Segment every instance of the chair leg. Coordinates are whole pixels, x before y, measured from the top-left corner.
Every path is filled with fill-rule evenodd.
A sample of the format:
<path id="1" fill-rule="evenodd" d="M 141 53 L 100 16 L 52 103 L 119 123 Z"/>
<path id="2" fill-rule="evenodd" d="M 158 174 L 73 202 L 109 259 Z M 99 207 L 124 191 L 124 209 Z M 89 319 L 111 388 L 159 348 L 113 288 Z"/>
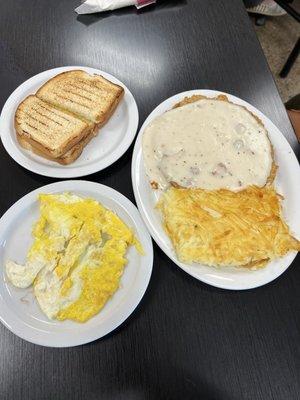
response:
<path id="1" fill-rule="evenodd" d="M 260 16 L 256 16 L 255 19 L 255 25 L 260 26 L 264 26 L 266 22 L 266 17 L 261 15 Z"/>
<path id="2" fill-rule="evenodd" d="M 299 55 L 300 51 L 300 38 L 299 38 L 289 56 L 285 64 L 279 74 L 281 78 L 285 78 L 288 74 L 290 71 L 296 60 Z"/>

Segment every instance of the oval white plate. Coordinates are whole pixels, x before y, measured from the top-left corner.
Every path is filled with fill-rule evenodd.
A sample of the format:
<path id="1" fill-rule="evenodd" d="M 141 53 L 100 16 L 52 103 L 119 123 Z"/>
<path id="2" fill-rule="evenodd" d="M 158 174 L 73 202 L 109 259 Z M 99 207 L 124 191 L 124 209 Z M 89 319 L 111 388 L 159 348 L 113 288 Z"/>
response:
<path id="1" fill-rule="evenodd" d="M 79 345 L 98 339 L 111 332 L 130 316 L 141 300 L 146 290 L 151 276 L 153 260 L 153 251 L 151 238 L 136 208 L 128 199 L 118 192 L 106 186 L 86 181 L 63 181 L 42 187 L 29 193 L 14 204 L 2 217 L 0 221 L 0 263 L 1 267 L 0 284 L 0 321 L 15 334 L 30 342 L 46 346 L 57 347 L 66 347 Z M 57 193 L 66 191 L 72 192 L 84 197 L 92 197 L 117 214 L 135 232 L 143 247 L 145 255 L 141 256 L 132 245 L 129 249 L 126 256 L 128 260 L 121 281 L 120 288 L 108 302 L 100 313 L 82 325 L 71 321 L 51 321 L 42 313 L 32 293 L 32 289 L 18 289 L 8 282 L 5 272 L 5 264 L 8 258 L 23 263 L 32 240 L 31 233 L 32 226 L 39 216 L 39 205 L 37 199 L 38 193 Z"/>
<path id="2" fill-rule="evenodd" d="M 275 151 L 275 160 L 279 168 L 275 184 L 278 192 L 284 195 L 285 199 L 282 203 L 284 217 L 294 234 L 298 237 L 300 236 L 300 228 L 299 224 L 300 218 L 300 168 L 295 155 L 285 138 L 272 122 L 258 110 L 248 103 L 230 94 L 211 90 L 194 90 L 178 94 L 161 103 L 148 117 L 141 128 L 136 141 L 132 161 L 132 179 L 135 197 L 140 212 L 153 238 L 170 259 L 190 275 L 210 285 L 226 289 L 238 290 L 254 288 L 266 284 L 281 275 L 289 267 L 296 255 L 295 251 L 280 259 L 270 262 L 264 269 L 253 271 L 230 268 L 215 268 L 200 264 L 185 264 L 178 261 L 170 239 L 166 234 L 162 226 L 161 215 L 154 209 L 160 193 L 151 189 L 148 179 L 145 173 L 142 154 L 142 137 L 145 127 L 156 117 L 170 109 L 186 96 L 191 96 L 195 94 L 201 94 L 208 97 L 215 97 L 220 94 L 225 94 L 231 102 L 245 106 L 262 120 L 268 132 Z"/>
<path id="3" fill-rule="evenodd" d="M 138 110 L 134 97 L 126 86 L 116 78 L 109 74 L 98 69 L 74 66 L 56 68 L 37 74 L 20 85 L 10 96 L 2 109 L 0 121 L 0 134 L 2 142 L 6 150 L 15 161 L 25 168 L 40 175 L 59 178 L 71 178 L 85 176 L 102 170 L 112 164 L 117 160 L 127 151 L 135 136 L 138 125 Z M 17 141 L 14 125 L 14 116 L 17 108 L 21 101 L 29 95 L 34 93 L 47 81 L 56 75 L 73 69 L 79 69 L 91 74 L 98 74 L 119 85 L 125 88 L 124 96 L 114 113 L 105 126 L 99 130 L 99 134 L 85 147 L 80 157 L 72 163 L 68 165 L 61 165 L 55 162 L 47 160 L 32 153 L 22 148 Z"/>

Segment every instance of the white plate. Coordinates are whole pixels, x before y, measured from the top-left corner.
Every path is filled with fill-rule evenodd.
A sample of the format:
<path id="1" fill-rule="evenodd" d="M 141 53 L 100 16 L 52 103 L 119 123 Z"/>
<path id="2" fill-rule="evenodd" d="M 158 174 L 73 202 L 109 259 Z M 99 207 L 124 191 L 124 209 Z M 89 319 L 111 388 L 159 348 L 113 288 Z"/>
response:
<path id="1" fill-rule="evenodd" d="M 151 238 L 136 208 L 126 197 L 109 187 L 95 183 L 84 181 L 63 181 L 42 187 L 28 194 L 15 203 L 3 216 L 0 221 L 0 263 L 1 267 L 0 284 L 0 320 L 7 328 L 20 337 L 30 342 L 46 346 L 57 347 L 66 347 L 79 345 L 98 339 L 111 332 L 130 316 L 141 300 L 146 290 L 151 276 L 153 260 L 153 251 Z M 92 197 L 116 213 L 128 226 L 132 227 L 143 247 L 145 252 L 144 256 L 139 255 L 132 245 L 127 253 L 128 263 L 125 268 L 120 287 L 113 297 L 109 300 L 101 312 L 90 320 L 83 324 L 70 321 L 51 321 L 42 313 L 32 293 L 32 289 L 18 289 L 8 282 L 4 267 L 7 259 L 12 259 L 18 262 L 23 263 L 32 240 L 31 233 L 32 225 L 39 217 L 39 208 L 37 197 L 38 193 L 55 193 L 69 191 L 84 197 Z"/>
<path id="2" fill-rule="evenodd" d="M 49 70 L 38 74 L 29 79 L 19 86 L 10 96 L 2 109 L 0 121 L 0 134 L 2 142 L 6 150 L 15 161 L 25 168 L 31 171 L 41 175 L 59 178 L 71 178 L 85 176 L 102 170 L 112 164 L 117 160 L 127 151 L 135 136 L 138 125 L 138 110 L 134 97 L 125 85 L 116 78 L 109 74 L 100 70 L 86 67 L 73 66 L 71 67 L 62 67 Z M 29 151 L 23 149 L 18 143 L 14 127 L 14 116 L 17 108 L 21 101 L 29 95 L 34 93 L 47 81 L 56 75 L 65 71 L 73 70 L 78 69 L 83 70 L 90 74 L 99 74 L 111 81 L 125 88 L 124 96 L 114 113 L 107 123 L 84 149 L 80 157 L 74 162 L 68 165 L 61 165 L 38 156 Z"/>
<path id="3" fill-rule="evenodd" d="M 229 94 L 211 90 L 194 90 L 178 94 L 161 103 L 148 117 L 144 123 L 137 137 L 132 160 L 132 179 L 135 197 L 140 212 L 153 238 L 163 251 L 182 269 L 194 277 L 210 285 L 226 289 L 238 290 L 254 288 L 266 284 L 281 275 L 289 267 L 296 255 L 295 251 L 282 258 L 271 262 L 263 269 L 255 271 L 241 270 L 233 268 L 215 268 L 200 264 L 185 264 L 178 261 L 170 240 L 163 229 L 160 215 L 154 208 L 159 196 L 158 192 L 151 189 L 145 173 L 142 154 L 142 137 L 145 127 L 156 117 L 164 113 L 185 97 L 195 94 L 201 94 L 208 97 L 214 97 L 220 94 L 225 94 L 231 102 L 245 106 L 262 120 L 268 132 L 275 151 L 275 161 L 279 168 L 275 183 L 277 191 L 284 195 L 285 199 L 282 203 L 284 216 L 292 231 L 296 236 L 300 237 L 300 228 L 299 224 L 300 218 L 300 168 L 295 155 L 285 138 L 272 122 L 258 110 L 247 102 Z"/>

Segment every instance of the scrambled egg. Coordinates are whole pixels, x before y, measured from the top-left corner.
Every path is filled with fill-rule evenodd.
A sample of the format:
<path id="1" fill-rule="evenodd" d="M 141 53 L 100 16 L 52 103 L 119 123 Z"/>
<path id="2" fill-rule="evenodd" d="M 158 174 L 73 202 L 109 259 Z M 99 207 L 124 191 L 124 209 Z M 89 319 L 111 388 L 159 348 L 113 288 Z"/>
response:
<path id="1" fill-rule="evenodd" d="M 288 226 L 283 220 L 281 216 L 280 196 L 276 193 L 273 187 L 266 187 L 260 188 L 252 186 L 244 190 L 236 193 L 224 189 L 212 191 L 200 189 L 185 189 L 171 188 L 163 194 L 158 204 L 158 208 L 162 211 L 165 228 L 173 243 L 179 260 L 183 262 L 196 262 L 214 266 L 241 266 L 254 269 L 263 267 L 271 260 L 284 256 L 288 251 L 300 251 L 300 242 L 291 236 Z"/>
<path id="2" fill-rule="evenodd" d="M 84 199 L 72 194 L 65 193 L 57 195 L 43 194 L 39 196 L 40 204 L 40 217 L 33 229 L 34 241 L 29 251 L 25 265 L 19 265 L 9 260 L 6 265 L 7 276 L 15 286 L 23 288 L 33 285 L 34 293 L 43 312 L 51 319 L 55 318 L 59 320 L 71 319 L 80 322 L 85 322 L 99 312 L 108 300 L 117 290 L 127 261 L 125 257 L 128 246 L 134 244 L 141 254 L 143 249 L 132 232 L 118 216 L 93 199 Z"/>

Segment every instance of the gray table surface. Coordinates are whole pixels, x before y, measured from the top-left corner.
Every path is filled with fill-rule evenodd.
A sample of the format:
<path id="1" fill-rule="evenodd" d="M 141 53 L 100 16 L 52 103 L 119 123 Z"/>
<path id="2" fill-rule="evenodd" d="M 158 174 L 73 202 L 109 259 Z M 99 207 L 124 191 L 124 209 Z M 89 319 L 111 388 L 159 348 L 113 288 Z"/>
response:
<path id="1" fill-rule="evenodd" d="M 77 348 L 59 349 L 45 348 L 24 342 L 0 324 L 0 399 L 74 399 L 220 399 L 224 400 L 259 399 L 295 400 L 300 398 L 300 290 L 299 257 L 280 278 L 268 285 L 251 291 L 239 292 L 226 291 L 210 287 L 192 278 L 178 268 L 155 246 L 154 270 L 148 291 L 137 309 L 121 327 L 103 339 Z M 134 7 L 106 14 L 77 17 L 73 11 L 78 2 L 69 0 L 11 0 L 2 2 L 0 16 L 0 107 L 14 89 L 26 79 L 44 70 L 65 65 L 83 65 L 102 69 L 116 76 L 130 88 L 137 100 L 141 123 L 156 105 L 168 97 L 182 91 L 199 88 L 215 89 L 231 93 L 248 101 L 265 113 L 279 128 L 297 153 L 298 147 L 292 129 L 265 59 L 241 0 L 188 0 L 160 1 L 157 6 L 137 12 Z M 55 180 L 28 172 L 14 162 L 0 146 L 0 209 L 1 215 L 19 198 L 34 189 Z M 134 202 L 130 175 L 131 149 L 114 165 L 101 172 L 85 178 L 114 187 Z"/>

